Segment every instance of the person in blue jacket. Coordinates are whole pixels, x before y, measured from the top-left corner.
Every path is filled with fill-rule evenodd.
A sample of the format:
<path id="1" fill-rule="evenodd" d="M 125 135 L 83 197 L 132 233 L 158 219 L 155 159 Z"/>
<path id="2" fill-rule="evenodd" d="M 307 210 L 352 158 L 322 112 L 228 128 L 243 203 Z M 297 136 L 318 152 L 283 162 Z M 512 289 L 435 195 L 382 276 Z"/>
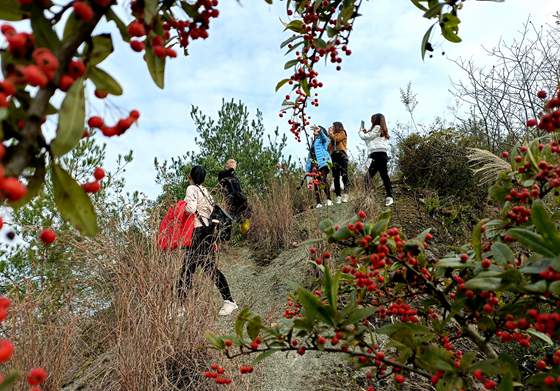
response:
<path id="1" fill-rule="evenodd" d="M 328 148 L 330 141 L 326 129 L 320 126 L 313 126 L 313 133 L 314 136 L 306 165 L 307 172 L 311 174 L 314 186 L 315 195 L 317 203 L 316 208 L 320 208 L 323 206 L 321 202 L 321 189 L 325 192 L 326 198 L 326 205 L 329 206 L 333 205 L 330 192 L 330 185 L 328 181 L 329 167 L 332 164 L 330 154 Z"/>

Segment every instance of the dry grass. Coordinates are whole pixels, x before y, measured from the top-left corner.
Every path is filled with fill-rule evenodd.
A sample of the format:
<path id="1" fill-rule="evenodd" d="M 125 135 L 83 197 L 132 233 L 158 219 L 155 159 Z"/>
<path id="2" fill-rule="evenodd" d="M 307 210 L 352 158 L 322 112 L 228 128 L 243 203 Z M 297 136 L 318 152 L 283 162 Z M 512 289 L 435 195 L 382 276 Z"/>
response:
<path id="1" fill-rule="evenodd" d="M 162 253 L 155 245 L 155 241 L 150 235 L 137 232 L 120 232 L 108 229 L 109 234 L 69 243 L 80 251 L 85 262 L 76 277 L 87 292 L 87 304 L 77 292 L 68 292 L 67 305 L 49 310 L 50 302 L 49 294 L 28 290 L 22 299 L 14 303 L 6 333 L 16 344 L 16 354 L 11 363 L 15 369 L 42 366 L 50 373 L 45 390 L 211 390 L 217 387 L 202 377 L 202 371 L 207 369 L 213 353 L 207 349 L 205 334 L 215 326 L 219 306 L 218 295 L 211 281 L 205 276 L 197 276 L 184 308 L 184 315 L 179 314 L 180 306 L 176 299 L 175 287 L 183 260 L 183 252 Z M 27 389 L 22 379 L 19 389 Z"/>
<path id="2" fill-rule="evenodd" d="M 251 218 L 252 222 L 251 229 L 248 234 L 249 240 L 253 242 L 258 249 L 275 252 L 290 245 L 297 240 L 297 231 L 294 226 L 294 215 L 297 213 L 307 209 L 311 206 L 311 198 L 304 187 L 302 190 L 297 188 L 298 184 L 296 178 L 284 177 L 271 181 L 267 192 L 260 194 L 253 194 L 249 200 L 253 213 Z"/>

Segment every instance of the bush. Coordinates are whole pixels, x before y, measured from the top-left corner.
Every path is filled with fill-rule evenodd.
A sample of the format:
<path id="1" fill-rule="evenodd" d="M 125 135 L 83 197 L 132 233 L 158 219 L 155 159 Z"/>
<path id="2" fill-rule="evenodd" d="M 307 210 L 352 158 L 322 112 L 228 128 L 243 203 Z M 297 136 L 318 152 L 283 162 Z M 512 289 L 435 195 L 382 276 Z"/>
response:
<path id="1" fill-rule="evenodd" d="M 437 191 L 440 196 L 455 196 L 463 200 L 478 202 L 485 197 L 484 191 L 477 191 L 478 185 L 477 180 L 470 168 L 467 156 L 468 152 L 467 148 L 476 145 L 475 140 L 463 137 L 452 129 L 435 131 L 425 135 L 412 134 L 398 143 L 398 167 L 405 184 L 418 189 L 429 189 Z"/>

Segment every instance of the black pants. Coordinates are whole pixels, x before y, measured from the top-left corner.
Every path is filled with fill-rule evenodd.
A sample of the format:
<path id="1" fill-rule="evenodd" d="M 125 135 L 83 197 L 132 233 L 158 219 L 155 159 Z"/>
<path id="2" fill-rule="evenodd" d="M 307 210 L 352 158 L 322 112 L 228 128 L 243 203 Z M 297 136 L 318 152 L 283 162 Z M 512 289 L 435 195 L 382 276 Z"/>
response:
<path id="1" fill-rule="evenodd" d="M 320 184 L 314 184 L 315 195 L 317 203 L 321 203 L 321 199 L 320 192 L 321 188 L 323 189 L 329 201 L 331 199 L 330 188 L 330 184 L 328 183 L 328 179 L 329 167 L 325 166 L 317 170 L 320 175 L 314 179 L 318 180 Z"/>
<path id="2" fill-rule="evenodd" d="M 345 189 L 345 193 L 347 193 L 349 188 L 348 167 L 348 158 L 345 152 L 341 151 L 334 151 L 331 157 L 333 162 L 333 169 L 334 187 L 336 196 L 340 196 L 341 194 L 340 178 L 342 177 L 343 184 Z"/>
<path id="3" fill-rule="evenodd" d="M 374 152 L 369 155 L 372 161 L 368 170 L 369 178 L 370 180 L 379 172 L 385 188 L 386 196 L 388 197 L 392 197 L 392 188 L 390 179 L 388 173 L 388 169 L 387 165 L 388 161 L 388 157 L 386 152 Z"/>
<path id="4" fill-rule="evenodd" d="M 212 248 L 214 244 L 213 236 L 207 227 L 200 227 L 195 229 L 191 246 L 186 252 L 182 269 L 179 281 L 178 294 L 181 301 L 185 299 L 188 291 L 192 286 L 192 281 L 194 273 L 199 266 L 203 267 L 205 273 L 211 277 L 220 292 L 221 296 L 225 300 L 233 301 L 232 296 L 226 278 L 221 271 L 217 269 L 214 253 Z"/>

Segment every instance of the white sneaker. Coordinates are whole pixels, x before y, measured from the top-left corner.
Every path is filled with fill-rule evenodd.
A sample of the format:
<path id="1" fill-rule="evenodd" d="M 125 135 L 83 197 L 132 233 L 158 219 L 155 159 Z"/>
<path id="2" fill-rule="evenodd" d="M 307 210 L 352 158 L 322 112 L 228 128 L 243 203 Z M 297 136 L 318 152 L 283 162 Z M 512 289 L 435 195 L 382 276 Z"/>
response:
<path id="1" fill-rule="evenodd" d="M 393 204 L 394 203 L 394 199 L 391 197 L 386 197 L 385 202 L 385 206 L 389 206 Z"/>
<path id="2" fill-rule="evenodd" d="M 326 203 L 327 206 L 332 206 L 333 204 L 333 203 L 329 198 Z"/>
<path id="3" fill-rule="evenodd" d="M 348 201 L 348 194 L 343 194 L 342 197 L 342 201 L 343 203 L 347 203 Z"/>
<path id="4" fill-rule="evenodd" d="M 219 312 L 219 315 L 222 316 L 226 316 L 231 314 L 234 310 L 238 309 L 238 305 L 234 302 L 228 300 L 224 300 L 224 303 L 222 307 Z"/>
<path id="5" fill-rule="evenodd" d="M 321 208 L 324 206 L 320 203 L 319 202 L 316 206 L 317 209 Z"/>
<path id="6" fill-rule="evenodd" d="M 341 204 L 342 200 L 343 199 L 339 196 L 337 196 L 336 199 L 336 204 Z"/>

